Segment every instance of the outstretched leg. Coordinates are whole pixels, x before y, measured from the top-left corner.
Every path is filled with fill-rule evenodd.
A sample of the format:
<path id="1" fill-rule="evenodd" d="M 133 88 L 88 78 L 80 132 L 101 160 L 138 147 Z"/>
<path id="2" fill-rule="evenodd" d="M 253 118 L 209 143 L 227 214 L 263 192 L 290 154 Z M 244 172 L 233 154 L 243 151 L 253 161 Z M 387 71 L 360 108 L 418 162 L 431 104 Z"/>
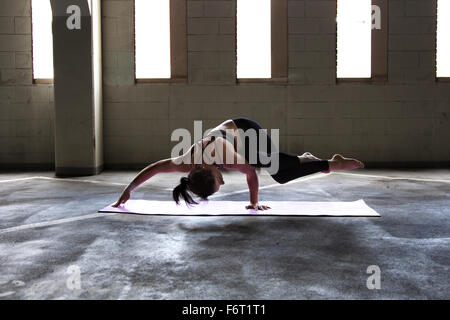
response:
<path id="1" fill-rule="evenodd" d="M 324 173 L 329 173 L 330 171 L 343 170 L 350 170 L 360 168 L 364 168 L 364 164 L 360 161 L 352 158 L 346 158 L 339 154 L 335 154 L 332 159 L 328 160 L 329 166 L 329 171 L 320 171 Z M 301 163 L 309 162 L 316 160 L 323 160 L 306 151 L 305 153 L 298 157 Z"/>
<path id="2" fill-rule="evenodd" d="M 298 178 L 315 173 L 320 172 L 326 173 L 337 170 L 349 170 L 364 167 L 363 163 L 358 160 L 349 158 L 345 158 L 339 154 L 335 154 L 332 159 L 324 160 L 318 158 L 309 153 L 305 153 L 300 156 L 293 155 L 281 152 L 277 153 L 279 159 L 279 169 L 276 174 L 271 174 L 272 178 L 279 183 L 283 184 Z M 276 154 L 272 154 L 273 157 Z"/>

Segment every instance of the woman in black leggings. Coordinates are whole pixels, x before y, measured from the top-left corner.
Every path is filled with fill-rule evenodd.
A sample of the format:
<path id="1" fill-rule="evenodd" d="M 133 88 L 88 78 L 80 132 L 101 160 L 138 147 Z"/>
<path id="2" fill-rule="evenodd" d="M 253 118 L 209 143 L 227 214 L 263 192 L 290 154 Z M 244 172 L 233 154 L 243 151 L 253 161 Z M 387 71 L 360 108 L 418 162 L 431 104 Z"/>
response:
<path id="1" fill-rule="evenodd" d="M 270 208 L 258 203 L 258 179 L 255 168 L 265 168 L 276 182 L 282 184 L 303 176 L 318 172 L 326 173 L 336 170 L 348 170 L 365 167 L 362 162 L 355 159 L 345 158 L 336 153 L 330 160 L 322 160 L 307 152 L 300 156 L 279 152 L 275 144 L 259 124 L 252 120 L 245 118 L 235 118 L 226 121 L 210 131 L 204 138 L 192 145 L 188 151 L 181 156 L 162 160 L 151 164 L 142 170 L 125 189 L 119 199 L 114 205 L 116 207 L 128 200 L 132 191 L 141 184 L 156 174 L 163 172 L 174 172 L 189 173 L 187 177 L 181 177 L 179 185 L 173 189 L 173 198 L 178 205 L 181 198 L 190 205 L 198 203 L 192 198 L 191 192 L 203 199 L 218 191 L 220 186 L 224 184 L 223 177 L 218 169 L 223 168 L 238 171 L 246 175 L 250 198 L 250 204 L 245 208 L 250 209 L 265 210 Z"/>

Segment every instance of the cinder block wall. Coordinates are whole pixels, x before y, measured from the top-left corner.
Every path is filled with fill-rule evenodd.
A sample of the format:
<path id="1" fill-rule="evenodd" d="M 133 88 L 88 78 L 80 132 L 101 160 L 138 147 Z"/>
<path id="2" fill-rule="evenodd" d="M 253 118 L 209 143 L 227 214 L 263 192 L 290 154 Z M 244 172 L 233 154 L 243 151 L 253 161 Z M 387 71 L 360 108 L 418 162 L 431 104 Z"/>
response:
<path id="1" fill-rule="evenodd" d="M 22 168 L 45 167 L 51 167 L 54 162 L 54 136 L 53 85 L 32 85 L 31 26 L 30 1 L 22 0 L 0 0 L 0 166 L 6 168 L 18 167 Z"/>
<path id="2" fill-rule="evenodd" d="M 156 84 L 134 84 L 133 0 L 102 0 L 104 107 L 104 158 L 106 167 L 138 166 L 169 156 L 171 148 L 170 133 L 180 127 L 192 129 L 194 120 L 204 120 L 204 129 L 214 126 L 225 119 L 244 115 L 258 121 L 266 128 L 280 128 L 281 147 L 288 152 L 301 153 L 308 151 L 324 158 L 340 153 L 376 164 L 450 163 L 450 83 L 435 82 L 435 20 L 436 0 L 389 0 L 389 77 L 386 83 L 335 83 L 336 29 L 336 0 L 288 0 L 289 80 L 287 84 L 266 83 L 262 84 L 235 84 L 235 0 L 187 0 L 188 83 Z M 13 118 L 21 107 L 39 111 L 33 112 L 34 118 L 24 120 L 43 132 L 51 126 L 51 113 L 44 119 L 43 105 L 51 109 L 52 88 L 48 86 L 31 86 L 29 74 L 25 84 L 5 83 L 4 72 L 17 75 L 23 68 L 11 67 L 11 58 L 18 62 L 18 53 L 30 54 L 30 35 L 2 34 L 11 31 L 11 17 L 29 17 L 28 6 L 18 4 L 27 0 L 2 0 L 3 7 L 7 4 L 6 10 L 1 10 L 1 59 L 2 81 L 0 91 L 2 131 L 2 142 L 10 146 L 7 153 L 1 150 L 1 163 L 21 163 L 31 159 L 37 145 L 32 142 L 40 136 L 28 129 L 26 138 L 6 129 L 18 130 L 15 122 L 25 121 Z M 48 156 L 52 151 L 52 130 L 47 138 Z M 48 159 L 33 159 L 44 164 Z M 46 87 L 48 95 L 41 93 Z M 32 99 L 48 99 L 43 102 Z M 5 12 L 11 12 L 7 18 Z"/>
<path id="3" fill-rule="evenodd" d="M 411 164 L 411 162 L 450 162 L 450 83 L 435 83 L 435 1 L 391 0 L 389 8 L 390 20 L 389 47 L 389 82 L 376 84 L 360 83 L 335 83 L 336 35 L 336 0 L 288 0 L 289 84 L 235 84 L 235 0 L 187 0 L 188 84 L 134 84 L 133 72 L 133 0 L 103 0 L 105 164 L 113 165 L 148 162 L 170 155 L 170 132 L 179 127 L 192 128 L 193 120 L 202 118 L 206 126 L 212 126 L 227 118 L 241 116 L 253 118 L 267 128 L 281 128 L 281 148 L 293 153 L 311 152 L 321 157 L 330 157 L 334 153 L 340 153 L 370 162 Z"/>

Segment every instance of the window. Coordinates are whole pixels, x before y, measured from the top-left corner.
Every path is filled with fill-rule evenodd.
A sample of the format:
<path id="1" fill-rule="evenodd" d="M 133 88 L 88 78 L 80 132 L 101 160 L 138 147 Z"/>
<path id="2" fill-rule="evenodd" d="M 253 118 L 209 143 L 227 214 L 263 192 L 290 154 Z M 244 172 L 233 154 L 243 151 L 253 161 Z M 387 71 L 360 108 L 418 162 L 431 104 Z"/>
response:
<path id="1" fill-rule="evenodd" d="M 135 76 L 138 81 L 161 81 L 173 79 L 185 79 L 187 74 L 186 29 L 185 17 L 186 15 L 186 4 L 184 0 L 135 0 Z"/>
<path id="2" fill-rule="evenodd" d="M 170 65 L 170 0 L 135 0 L 135 13 L 136 69 L 136 78 L 170 78 L 171 74 Z"/>
<path id="3" fill-rule="evenodd" d="M 271 0 L 237 0 L 237 78 L 271 78 Z"/>
<path id="4" fill-rule="evenodd" d="M 354 79 L 359 80 L 364 79 L 368 79 L 372 81 L 387 81 L 387 57 L 388 35 L 388 0 L 337 0 L 337 78 L 343 80 Z"/>
<path id="5" fill-rule="evenodd" d="M 236 0 L 236 53 L 237 57 L 236 76 L 240 82 L 253 81 L 260 79 L 280 81 L 287 81 L 287 0 Z"/>
<path id="6" fill-rule="evenodd" d="M 31 0 L 32 12 L 32 18 L 33 66 L 33 79 L 39 81 L 41 80 L 50 82 L 54 78 L 53 69 L 53 48 L 52 25 L 52 12 L 50 2 L 50 0 Z"/>
<path id="7" fill-rule="evenodd" d="M 337 11 L 337 78 L 371 78 L 371 0 L 338 0 Z"/>
<path id="8" fill-rule="evenodd" d="M 437 61 L 436 70 L 436 76 L 439 78 L 446 77 L 450 77 L 450 43 L 448 40 L 450 37 L 450 0 L 438 0 L 437 5 L 437 48 L 436 57 Z"/>

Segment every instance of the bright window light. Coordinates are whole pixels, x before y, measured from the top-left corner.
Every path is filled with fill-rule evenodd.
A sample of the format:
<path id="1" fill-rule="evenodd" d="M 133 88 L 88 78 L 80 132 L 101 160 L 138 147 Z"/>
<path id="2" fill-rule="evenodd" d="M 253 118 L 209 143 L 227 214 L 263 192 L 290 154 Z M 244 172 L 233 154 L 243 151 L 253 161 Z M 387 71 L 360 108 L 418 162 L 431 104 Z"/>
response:
<path id="1" fill-rule="evenodd" d="M 371 25 L 372 21 L 371 16 L 371 0 L 338 0 L 337 4 L 337 78 L 371 78 Z"/>
<path id="2" fill-rule="evenodd" d="M 53 79 L 54 75 L 53 70 L 53 48 L 52 25 L 52 14 L 50 0 L 32 0 L 32 27 L 33 49 L 33 71 L 34 79 Z"/>
<path id="3" fill-rule="evenodd" d="M 437 59 L 437 77 L 450 77 L 450 15 L 450 0 L 438 0 L 437 25 L 437 51 L 436 55 Z"/>
<path id="4" fill-rule="evenodd" d="M 136 68 L 136 79 L 163 78 L 170 78 L 171 74 L 170 37 L 170 0 L 135 0 L 135 24 Z"/>
<path id="5" fill-rule="evenodd" d="M 271 78 L 271 0 L 237 0 L 237 78 Z"/>

